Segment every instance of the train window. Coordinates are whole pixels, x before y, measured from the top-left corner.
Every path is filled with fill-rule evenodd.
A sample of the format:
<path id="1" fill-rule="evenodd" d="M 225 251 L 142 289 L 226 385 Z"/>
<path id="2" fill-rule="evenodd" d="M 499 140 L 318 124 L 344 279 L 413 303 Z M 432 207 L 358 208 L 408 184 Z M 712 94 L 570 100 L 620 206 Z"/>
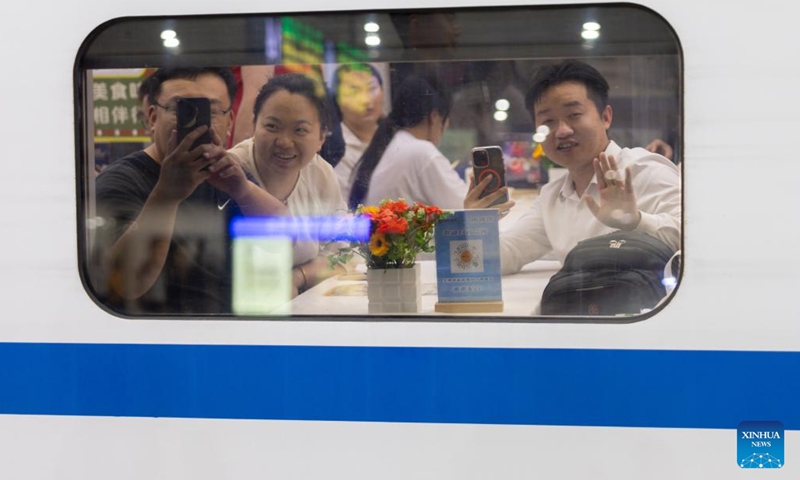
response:
<path id="1" fill-rule="evenodd" d="M 682 235 L 682 52 L 674 31 L 658 13 L 632 4 L 123 18 L 99 26 L 85 41 L 76 59 L 75 80 L 80 265 L 86 290 L 104 308 L 122 317 L 252 317 L 268 319 L 453 321 L 469 316 L 471 320 L 628 322 L 643 319 L 663 305 L 677 283 Z"/>

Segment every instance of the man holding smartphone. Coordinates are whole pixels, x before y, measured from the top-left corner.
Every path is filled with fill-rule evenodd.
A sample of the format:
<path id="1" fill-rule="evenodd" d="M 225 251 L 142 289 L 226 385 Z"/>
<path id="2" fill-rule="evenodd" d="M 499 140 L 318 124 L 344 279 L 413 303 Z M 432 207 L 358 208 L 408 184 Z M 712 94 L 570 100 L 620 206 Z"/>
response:
<path id="1" fill-rule="evenodd" d="M 148 114 L 153 142 L 143 150 L 113 162 L 97 179 L 96 192 L 99 222 L 96 250 L 106 275 L 91 279 L 98 295 L 107 297 L 105 302 L 122 313 L 155 313 L 190 314 L 229 313 L 231 296 L 227 232 L 229 218 L 236 215 L 288 215 L 285 205 L 248 180 L 240 166 L 227 155 L 222 142 L 230 134 L 231 118 L 230 108 L 237 88 L 229 68 L 161 68 L 152 75 Z M 187 131 L 184 138 L 178 139 L 178 103 L 185 98 L 208 99 L 208 124 Z M 209 135 L 204 143 L 192 145 L 205 135 Z"/>
<path id="2" fill-rule="evenodd" d="M 674 250 L 680 249 L 681 223 L 681 184 L 679 169 L 665 157 L 640 148 L 622 148 L 608 138 L 612 120 L 612 109 L 608 101 L 609 84 L 597 70 L 584 62 L 568 61 L 558 65 L 548 65 L 538 70 L 526 98 L 526 106 L 532 115 L 536 129 L 548 131 L 547 138 L 542 144 L 545 152 L 552 161 L 568 170 L 568 174 L 544 186 L 530 211 L 523 214 L 511 229 L 501 234 L 501 260 L 503 274 L 517 272 L 525 265 L 552 251 L 562 264 L 568 252 L 580 241 L 619 230 L 642 232 L 660 239 Z M 505 193 L 506 188 L 482 197 L 490 179 L 485 179 L 476 184 L 473 180 L 464 202 L 464 208 L 488 208 Z M 512 207 L 513 200 L 493 206 L 503 211 Z"/>

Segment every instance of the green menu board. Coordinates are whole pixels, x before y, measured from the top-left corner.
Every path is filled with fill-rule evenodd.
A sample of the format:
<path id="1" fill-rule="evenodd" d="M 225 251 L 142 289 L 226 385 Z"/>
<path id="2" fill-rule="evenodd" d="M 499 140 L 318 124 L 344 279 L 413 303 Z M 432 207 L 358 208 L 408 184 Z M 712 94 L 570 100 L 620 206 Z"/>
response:
<path id="1" fill-rule="evenodd" d="M 123 142 L 149 142 L 150 138 L 137 117 L 139 111 L 137 91 L 141 82 L 146 75 L 146 70 L 133 70 L 128 74 L 115 72 L 109 73 L 98 72 L 94 75 L 92 84 L 94 139 L 96 143 Z"/>

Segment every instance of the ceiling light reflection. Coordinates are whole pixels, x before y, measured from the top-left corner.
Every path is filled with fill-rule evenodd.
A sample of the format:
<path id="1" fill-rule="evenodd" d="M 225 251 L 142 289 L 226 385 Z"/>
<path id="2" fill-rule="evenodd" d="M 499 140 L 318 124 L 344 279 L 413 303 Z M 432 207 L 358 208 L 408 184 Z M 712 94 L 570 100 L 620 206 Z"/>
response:
<path id="1" fill-rule="evenodd" d="M 587 40 L 593 40 L 597 39 L 600 35 L 598 31 L 590 30 L 583 30 L 581 34 L 582 38 L 586 39 Z"/>

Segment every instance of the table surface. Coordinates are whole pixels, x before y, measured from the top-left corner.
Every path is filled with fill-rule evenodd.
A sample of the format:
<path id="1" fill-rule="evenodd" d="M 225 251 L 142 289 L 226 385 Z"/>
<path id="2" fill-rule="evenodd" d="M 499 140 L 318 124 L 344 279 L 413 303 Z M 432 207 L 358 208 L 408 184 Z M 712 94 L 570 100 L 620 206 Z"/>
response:
<path id="1" fill-rule="evenodd" d="M 497 316 L 526 317 L 538 314 L 541 295 L 550 278 L 561 266 L 558 261 L 546 259 L 539 260 L 528 265 L 519 273 L 502 277 L 503 312 L 483 314 L 447 314 L 435 312 L 434 308 L 438 299 L 434 255 L 422 254 L 418 259 L 421 266 L 422 300 L 422 310 L 419 315 L 426 316 L 432 315 L 493 317 Z M 339 315 L 356 316 L 367 315 L 368 305 L 366 293 L 366 281 L 339 276 L 324 281 L 295 298 L 289 305 L 290 315 L 335 316 Z M 501 233 L 512 225 L 523 213 L 529 209 L 538 194 L 537 190 L 524 190 L 512 189 L 511 197 L 516 203 L 507 216 L 500 221 L 500 229 Z M 365 272 L 363 264 L 358 267 L 358 272 Z"/>
<path id="2" fill-rule="evenodd" d="M 561 267 L 558 261 L 539 260 L 528 265 L 519 273 L 501 277 L 504 307 L 502 312 L 483 314 L 447 314 L 435 312 L 434 308 L 437 301 L 436 266 L 433 260 L 418 261 L 421 266 L 422 310 L 418 315 L 427 316 L 435 315 L 492 317 L 497 316 L 505 316 L 526 317 L 537 314 L 542 292 L 550 278 Z M 357 316 L 368 315 L 368 302 L 366 294 L 366 280 L 352 279 L 347 276 L 331 277 L 295 298 L 290 304 L 290 315 L 323 315 L 328 316 L 344 315 Z M 363 264 L 359 270 L 363 271 Z"/>

